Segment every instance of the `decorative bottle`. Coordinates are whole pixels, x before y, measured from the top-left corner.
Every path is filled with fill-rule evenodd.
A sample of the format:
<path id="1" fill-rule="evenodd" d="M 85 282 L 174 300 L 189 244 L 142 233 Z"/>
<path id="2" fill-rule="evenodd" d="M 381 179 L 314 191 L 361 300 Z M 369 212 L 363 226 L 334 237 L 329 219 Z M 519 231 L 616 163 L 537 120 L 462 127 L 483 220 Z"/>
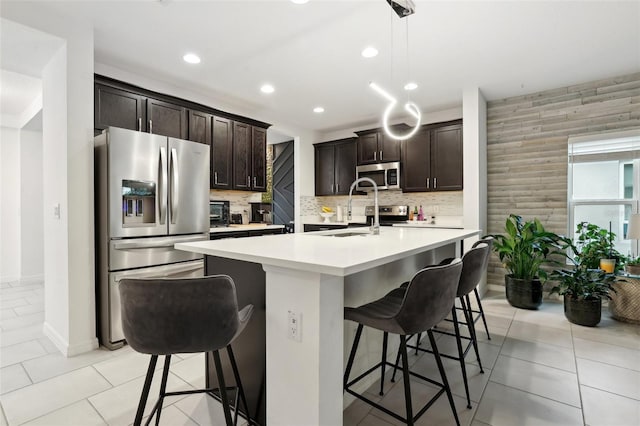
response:
<path id="1" fill-rule="evenodd" d="M 414 210 L 413 215 L 414 220 L 418 220 L 418 210 L 417 206 L 414 206 Z"/>
<path id="2" fill-rule="evenodd" d="M 418 216 L 418 221 L 422 221 L 424 220 L 424 216 L 422 207 L 421 204 L 419 209 Z"/>

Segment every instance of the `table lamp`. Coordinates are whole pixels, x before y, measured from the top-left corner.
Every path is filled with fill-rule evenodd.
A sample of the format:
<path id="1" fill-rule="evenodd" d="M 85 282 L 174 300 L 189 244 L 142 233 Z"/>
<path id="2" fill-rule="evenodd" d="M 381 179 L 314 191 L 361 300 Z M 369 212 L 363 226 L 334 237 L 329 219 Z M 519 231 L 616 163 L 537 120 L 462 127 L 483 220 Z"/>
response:
<path id="1" fill-rule="evenodd" d="M 632 253 L 631 253 L 633 257 L 639 256 L 637 242 L 640 238 L 640 214 L 631 214 L 629 219 L 627 231 L 626 239 L 637 240 L 635 245 L 632 244 Z"/>

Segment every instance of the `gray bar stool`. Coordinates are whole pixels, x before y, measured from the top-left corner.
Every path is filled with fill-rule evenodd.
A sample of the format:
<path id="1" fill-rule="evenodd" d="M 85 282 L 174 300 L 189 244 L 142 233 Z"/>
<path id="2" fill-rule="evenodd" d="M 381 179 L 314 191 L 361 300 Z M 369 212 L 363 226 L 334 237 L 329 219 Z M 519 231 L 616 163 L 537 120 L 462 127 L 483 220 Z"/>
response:
<path id="1" fill-rule="evenodd" d="M 486 269 L 487 262 L 490 252 L 490 247 L 486 244 L 480 243 L 465 253 L 462 258 L 462 270 L 457 287 L 456 295 L 461 303 L 461 309 L 464 315 L 465 321 L 463 322 L 459 321 L 457 315 L 457 309 L 454 305 L 451 309 L 452 320 L 454 327 L 454 333 L 438 329 L 434 329 L 435 332 L 454 336 L 456 340 L 458 352 L 457 356 L 450 355 L 441 353 L 440 355 L 447 358 L 459 361 L 460 363 L 467 400 L 467 408 L 472 408 L 471 403 L 466 370 L 465 358 L 471 347 L 473 346 L 480 369 L 480 373 L 484 373 L 478 349 L 477 340 L 469 298 L 469 294 L 474 290 L 481 279 Z M 419 347 L 420 341 L 420 335 L 418 335 L 415 346 L 408 345 L 409 348 L 426 352 L 432 352 L 430 350 Z M 459 328 L 460 324 L 467 325 L 470 337 L 461 336 Z M 399 360 L 400 353 L 398 354 L 394 368 L 394 372 L 391 381 L 395 381 L 395 376 Z M 462 339 L 470 340 L 465 349 L 462 348 Z M 452 261 L 451 259 L 446 259 L 440 264 L 445 264 Z M 405 282 L 399 289 L 405 288 L 406 284 Z"/>
<path id="2" fill-rule="evenodd" d="M 343 384 L 345 391 L 406 424 L 412 425 L 445 391 L 447 395 L 457 426 L 459 422 L 453 398 L 431 329 L 446 317 L 453 307 L 462 265 L 461 260 L 454 260 L 451 264 L 426 268 L 419 271 L 414 275 L 407 287 L 394 289 L 381 299 L 356 308 L 345 308 L 345 319 L 357 322 L 358 326 L 346 368 Z M 402 365 L 406 411 L 406 418 L 350 389 L 355 384 L 381 366 L 383 378 L 386 365 L 394 365 L 386 360 L 388 333 L 400 335 L 400 346 L 399 353 L 402 357 Z M 429 337 L 442 382 L 438 382 L 410 371 L 407 359 L 406 336 L 426 332 Z M 349 378 L 364 325 L 383 331 L 383 348 L 381 362 L 377 364 L 353 380 Z M 439 391 L 413 416 L 409 374 L 440 387 Z"/>
<path id="3" fill-rule="evenodd" d="M 476 286 L 473 290 L 475 295 L 478 306 L 478 310 L 473 310 L 470 305 L 470 311 L 472 312 L 474 324 L 478 319 L 482 319 L 487 336 L 488 340 L 491 340 L 485 315 L 482 305 L 480 295 Z M 481 239 L 475 242 L 472 247 L 473 248 L 477 247 L 480 244 L 487 244 L 489 247 L 489 254 L 486 259 L 484 269 L 486 270 L 487 268 L 493 244 L 494 238 L 490 236 L 486 236 Z M 477 316 L 474 314 L 478 314 Z"/>
<path id="4" fill-rule="evenodd" d="M 151 355 L 145 380 L 134 423 L 137 426 L 141 423 L 158 356 L 165 355 L 159 398 L 148 418 L 146 426 L 156 414 L 156 426 L 159 422 L 164 398 L 168 396 L 198 393 L 207 393 L 221 400 L 227 425 L 236 424 L 238 417 L 238 399 L 242 401 L 250 425 L 249 411 L 230 343 L 241 333 L 251 317 L 253 306 L 248 305 L 238 312 L 236 292 L 233 280 L 224 274 L 199 278 L 165 279 L 123 279 L 119 286 L 123 332 L 128 343 L 135 351 Z M 213 388 L 175 392 L 166 392 L 171 355 L 181 353 L 193 353 L 212 352 L 220 388 Z M 219 352 L 226 347 L 237 386 L 229 388 L 225 384 Z M 227 392 L 235 388 L 234 420 L 232 420 Z"/>

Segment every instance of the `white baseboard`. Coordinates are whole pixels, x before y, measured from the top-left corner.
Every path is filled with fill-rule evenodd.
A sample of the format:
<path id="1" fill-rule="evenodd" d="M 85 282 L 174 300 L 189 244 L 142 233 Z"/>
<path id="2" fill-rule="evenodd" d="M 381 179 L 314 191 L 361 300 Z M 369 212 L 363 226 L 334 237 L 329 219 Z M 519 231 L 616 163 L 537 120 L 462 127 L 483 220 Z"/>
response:
<path id="1" fill-rule="evenodd" d="M 71 357 L 97 349 L 99 345 L 96 337 L 83 342 L 79 342 L 72 345 L 65 339 L 52 327 L 45 321 L 43 328 L 43 332 L 54 344 L 63 355 L 67 357 Z"/>

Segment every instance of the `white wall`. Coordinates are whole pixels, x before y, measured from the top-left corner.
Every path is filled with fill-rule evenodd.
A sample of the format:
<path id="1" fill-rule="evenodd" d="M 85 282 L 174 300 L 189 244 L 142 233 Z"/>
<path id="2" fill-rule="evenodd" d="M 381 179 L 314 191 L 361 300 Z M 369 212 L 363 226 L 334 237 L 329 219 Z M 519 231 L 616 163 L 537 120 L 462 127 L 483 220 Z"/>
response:
<path id="1" fill-rule="evenodd" d="M 0 127 L 0 283 L 19 280 L 21 267 L 20 254 L 21 250 L 20 221 L 20 135 L 19 129 Z"/>
<path id="2" fill-rule="evenodd" d="M 2 9 L 2 17 L 43 32 L 59 40 L 61 46 L 43 70 L 43 129 L 44 231 L 45 318 L 44 331 L 63 354 L 71 356 L 97 347 L 95 313 L 93 174 L 93 31 L 87 23 L 75 21 L 43 11 L 44 6 L 27 2 L 4 2 Z M 60 219 L 52 217 L 53 207 L 60 204 Z"/>
<path id="3" fill-rule="evenodd" d="M 20 179 L 21 196 L 20 200 L 21 218 L 21 280 L 39 280 L 44 278 L 44 254 L 42 241 L 44 232 L 43 221 L 43 178 L 42 145 L 42 132 L 22 129 L 20 133 L 20 145 L 21 151 L 20 166 L 21 170 Z"/>

